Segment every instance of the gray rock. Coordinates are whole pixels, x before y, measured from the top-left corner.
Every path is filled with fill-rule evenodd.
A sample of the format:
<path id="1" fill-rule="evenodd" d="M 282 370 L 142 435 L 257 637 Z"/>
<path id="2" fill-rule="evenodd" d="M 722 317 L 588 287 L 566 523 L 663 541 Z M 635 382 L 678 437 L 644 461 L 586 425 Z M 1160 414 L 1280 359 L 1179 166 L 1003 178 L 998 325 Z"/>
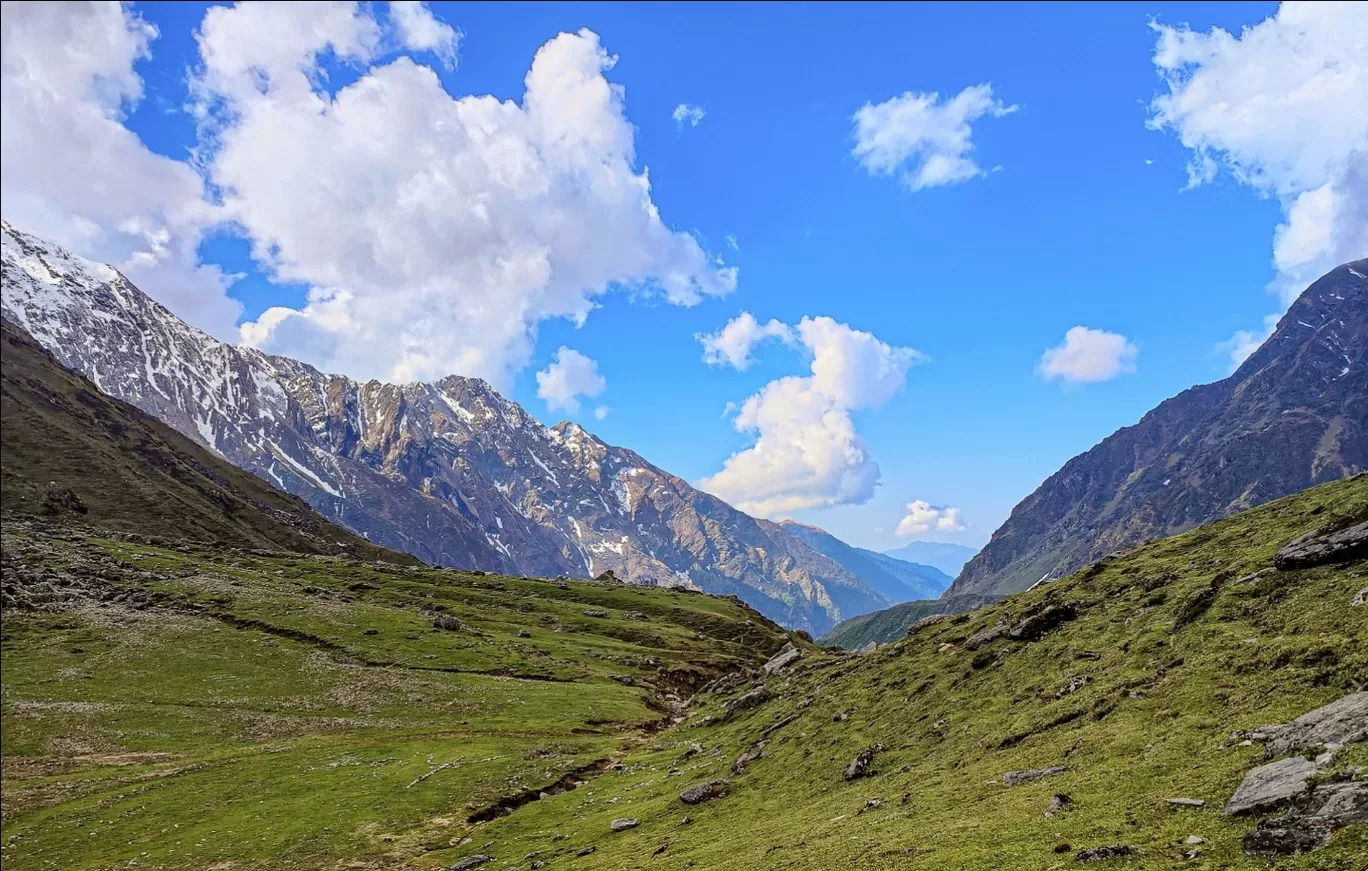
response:
<path id="1" fill-rule="evenodd" d="M 1048 606 L 1040 611 L 1025 618 L 1008 632 L 1010 638 L 1028 641 L 1037 640 L 1063 623 L 1075 619 L 1077 615 L 1076 605 L 1070 603 L 1062 603 Z"/>
<path id="2" fill-rule="evenodd" d="M 768 742 L 764 740 L 760 740 L 745 751 L 736 759 L 731 769 L 733 775 L 738 775 L 744 773 L 749 764 L 763 757 L 765 748 Z"/>
<path id="3" fill-rule="evenodd" d="M 878 646 L 876 641 L 870 641 L 855 651 L 856 654 L 861 656 L 870 654 L 876 651 Z"/>
<path id="4" fill-rule="evenodd" d="M 465 858 L 457 862 L 450 867 L 450 871 L 467 871 L 484 865 L 489 862 L 493 861 L 493 857 L 483 854 L 477 854 Z"/>
<path id="5" fill-rule="evenodd" d="M 867 776 L 874 757 L 874 752 L 873 748 L 862 749 L 846 768 L 844 772 L 844 779 L 850 781 Z"/>
<path id="6" fill-rule="evenodd" d="M 596 845 L 589 845 L 577 851 L 576 856 L 582 857 L 593 854 L 596 850 Z"/>
<path id="7" fill-rule="evenodd" d="M 433 627 L 440 630 L 451 631 L 461 630 L 462 626 L 459 620 L 451 614 L 438 614 L 433 620 Z"/>
<path id="8" fill-rule="evenodd" d="M 619 832 L 635 828 L 639 825 L 639 821 L 634 818 L 619 818 L 611 821 L 610 826 L 612 831 Z"/>
<path id="9" fill-rule="evenodd" d="M 1262 765 L 1250 770 L 1222 810 L 1225 815 L 1234 815 L 1274 809 L 1287 803 L 1307 790 L 1308 780 L 1319 771 L 1314 764 L 1304 756 L 1297 756 Z"/>
<path id="10" fill-rule="evenodd" d="M 1274 564 L 1281 571 L 1306 568 L 1368 556 L 1368 520 L 1346 528 L 1336 529 L 1332 526 L 1322 528 L 1299 537 L 1283 547 L 1275 555 Z"/>
<path id="11" fill-rule="evenodd" d="M 597 618 L 603 618 L 608 616 L 607 611 L 588 609 L 583 611 L 583 614 L 588 617 Z"/>
<path id="12" fill-rule="evenodd" d="M 1271 758 L 1318 745 L 1340 745 L 1368 740 L 1368 692 L 1356 692 L 1300 716 L 1289 724 L 1262 727 L 1257 731 L 1264 736 L 1266 755 Z"/>
<path id="13" fill-rule="evenodd" d="M 1165 800 L 1169 806 L 1193 808 L 1200 808 L 1205 806 L 1206 802 L 1203 800 L 1178 797 L 1180 798 L 1169 798 Z"/>
<path id="14" fill-rule="evenodd" d="M 941 614 L 935 614 L 923 617 L 914 622 L 909 628 L 907 634 L 909 635 L 924 628 L 946 620 L 951 615 Z"/>
<path id="15" fill-rule="evenodd" d="M 1075 692 L 1087 685 L 1091 679 L 1087 676 L 1074 676 L 1056 693 L 1056 698 L 1062 698 Z"/>
<path id="16" fill-rule="evenodd" d="M 729 781 L 725 779 L 718 779 L 696 785 L 681 793 L 679 797 L 682 803 L 692 805 L 726 796 L 729 790 Z"/>
<path id="17" fill-rule="evenodd" d="M 1008 632 L 1009 626 L 1003 622 L 995 625 L 981 630 L 971 635 L 964 643 L 964 647 L 970 650 L 976 650 Z"/>
<path id="18" fill-rule="evenodd" d="M 1188 845 L 1198 845 L 1205 843 L 1205 839 L 1197 835 L 1190 835 L 1185 839 L 1184 843 Z"/>
<path id="19" fill-rule="evenodd" d="M 1354 598 L 1350 602 L 1351 607 L 1362 607 L 1368 604 L 1368 586 L 1358 592 Z"/>
<path id="20" fill-rule="evenodd" d="M 87 514 L 88 508 L 79 497 L 69 488 L 61 486 L 54 482 L 49 482 L 45 488 L 42 505 L 44 510 L 53 513 L 60 511 L 69 511 L 81 514 Z"/>
<path id="21" fill-rule="evenodd" d="M 801 651 L 790 642 L 785 644 L 783 648 L 763 666 L 763 672 L 767 675 L 773 675 L 801 657 Z"/>
<path id="22" fill-rule="evenodd" d="M 725 714 L 729 716 L 740 711 L 756 707 L 771 699 L 772 695 L 766 687 L 761 685 L 726 703 L 724 707 Z"/>
<path id="23" fill-rule="evenodd" d="M 1086 849 L 1079 852 L 1076 856 L 1076 862 L 1089 862 L 1128 857 L 1134 855 L 1138 852 L 1134 847 L 1127 845 L 1110 845 Z"/>
<path id="24" fill-rule="evenodd" d="M 1069 766 L 1053 766 L 1044 768 L 1006 772 L 1002 777 L 1003 785 L 1007 787 L 1015 786 L 1048 776 L 1054 776 L 1071 771 Z"/>
<path id="25" fill-rule="evenodd" d="M 1245 854 L 1252 857 L 1272 857 L 1310 851 L 1325 845 L 1329 840 L 1331 833 L 1329 829 L 1304 820 L 1281 817 L 1262 820 L 1256 829 L 1245 834 L 1242 840 L 1242 848 Z"/>
<path id="26" fill-rule="evenodd" d="M 1066 809 L 1068 805 L 1072 804 L 1072 800 L 1069 795 L 1062 793 L 1057 793 L 1053 797 L 1044 814 L 1045 818 L 1051 818 Z"/>

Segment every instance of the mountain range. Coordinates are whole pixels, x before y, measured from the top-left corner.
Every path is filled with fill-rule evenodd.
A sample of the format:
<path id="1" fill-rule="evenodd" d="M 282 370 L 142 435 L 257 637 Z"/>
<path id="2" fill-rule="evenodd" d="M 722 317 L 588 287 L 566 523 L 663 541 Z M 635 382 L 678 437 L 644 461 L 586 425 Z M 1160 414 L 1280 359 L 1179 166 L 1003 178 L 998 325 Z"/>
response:
<path id="1" fill-rule="evenodd" d="M 77 521 L 84 526 L 151 537 L 207 542 L 226 546 L 342 556 L 417 565 L 417 560 L 377 546 L 325 520 L 301 500 L 236 467 L 142 411 L 100 392 L 90 381 L 65 368 L 21 330 L 7 322 L 0 322 L 4 366 L 0 371 L 0 443 L 3 447 L 3 516 Z"/>
<path id="2" fill-rule="evenodd" d="M 829 557 L 859 577 L 876 590 L 895 602 L 933 598 L 940 595 L 952 582 L 951 575 L 933 566 L 916 563 L 850 545 L 818 527 L 787 520 L 781 523 L 783 528 L 817 551 Z"/>
<path id="3" fill-rule="evenodd" d="M 913 541 L 898 548 L 885 551 L 885 555 L 904 561 L 931 566 L 953 578 L 958 575 L 965 563 L 977 553 L 976 549 L 964 545 L 945 542 Z"/>
<path id="4" fill-rule="evenodd" d="M 547 427 L 480 379 L 451 376 L 429 383 L 391 384 L 326 374 L 302 362 L 220 342 L 183 322 L 109 266 L 87 260 L 4 224 L 2 315 L 23 329 L 67 367 L 88 377 L 99 389 L 140 409 L 230 461 L 304 500 L 320 513 L 377 544 L 405 552 L 433 564 L 525 575 L 595 577 L 606 572 L 633 584 L 682 587 L 737 596 L 773 619 L 818 634 L 848 616 L 884 608 L 895 601 L 776 523 L 750 517 L 624 448 L 608 445 L 573 422 Z"/>
<path id="5" fill-rule="evenodd" d="M 986 546 L 965 565 L 946 595 L 1005 595 L 1068 574 L 1108 554 L 1154 538 L 1168 536 L 1319 484 L 1368 470 L 1368 260 L 1358 260 L 1331 271 L 1308 287 L 1280 320 L 1271 336 L 1227 378 L 1185 390 L 1066 464 L 1017 505 Z"/>

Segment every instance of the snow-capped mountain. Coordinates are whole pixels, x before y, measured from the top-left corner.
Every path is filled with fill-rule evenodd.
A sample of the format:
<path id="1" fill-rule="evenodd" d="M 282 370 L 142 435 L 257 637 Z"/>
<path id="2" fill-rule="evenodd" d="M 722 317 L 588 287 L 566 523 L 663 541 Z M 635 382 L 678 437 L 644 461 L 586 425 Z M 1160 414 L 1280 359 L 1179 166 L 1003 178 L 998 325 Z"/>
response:
<path id="1" fill-rule="evenodd" d="M 752 518 L 651 464 L 630 450 L 608 445 L 572 422 L 548 428 L 479 379 L 450 376 L 434 382 L 398 385 L 325 374 L 300 361 L 225 344 L 184 323 L 109 266 L 86 260 L 3 224 L 3 316 L 27 331 L 65 365 L 86 375 L 106 393 L 136 405 L 238 465 L 305 499 L 320 512 L 377 542 L 438 564 L 528 575 L 593 577 L 607 570 L 630 583 L 679 586 L 737 595 L 771 618 L 820 633 L 839 620 L 891 604 L 883 595 L 776 524 Z"/>

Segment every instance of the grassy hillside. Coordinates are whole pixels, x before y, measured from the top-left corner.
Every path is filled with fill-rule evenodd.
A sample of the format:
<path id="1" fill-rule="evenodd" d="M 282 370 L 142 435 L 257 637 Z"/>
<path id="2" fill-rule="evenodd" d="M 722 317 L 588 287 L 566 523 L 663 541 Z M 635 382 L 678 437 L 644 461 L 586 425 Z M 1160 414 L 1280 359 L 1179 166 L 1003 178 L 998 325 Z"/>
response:
<path id="1" fill-rule="evenodd" d="M 238 546 L 354 556 L 415 564 L 418 560 L 379 547 L 326 521 L 302 500 L 274 489 L 271 485 L 210 452 L 140 410 L 104 394 L 87 379 L 64 368 L 24 332 L 7 321 L 0 321 L 3 363 L 0 369 L 0 474 L 4 517 L 42 517 L 146 536 L 188 538 Z"/>
<path id="2" fill-rule="evenodd" d="M 1245 857 L 1240 842 L 1256 821 L 1220 811 L 1264 749 L 1232 732 L 1289 720 L 1368 683 L 1368 609 L 1350 604 L 1368 584 L 1365 561 L 1274 571 L 1275 551 L 1301 533 L 1368 515 L 1368 476 L 1311 490 L 1144 548 L 971 614 L 949 617 L 864 657 L 802 647 L 800 659 L 768 677 L 754 668 L 788 636 L 734 601 L 663 590 L 492 577 L 327 559 L 157 549 L 118 541 L 43 539 L 22 526 L 7 526 L 3 631 L 3 856 L 5 869 L 273 869 L 813 869 L 1045 869 L 1073 867 L 1085 849 L 1119 844 L 1135 852 L 1098 867 L 1357 870 L 1368 853 L 1368 826 L 1345 827 L 1321 850 L 1271 861 Z M 979 633 L 1039 617 L 1065 605 L 1073 618 L 1016 639 Z M 687 806 L 679 798 L 689 788 L 725 777 L 727 795 Z M 1348 744 L 1327 772 L 1368 765 L 1368 744 Z M 1004 773 L 1056 766 L 1067 771 L 1006 787 Z M 848 780 L 843 772 L 869 749 L 867 776 Z M 1207 802 L 1196 809 L 1168 805 L 1174 796 Z M 1047 817 L 1056 793 L 1070 800 Z M 462 629 L 435 629 L 448 616 Z"/>
<path id="3" fill-rule="evenodd" d="M 1364 561 L 1295 571 L 1267 571 L 1279 546 L 1338 517 L 1368 517 L 1368 477 L 1321 487 L 1150 546 L 970 615 L 950 618 L 865 657 L 816 654 L 763 683 L 773 699 L 724 720 L 725 705 L 760 684 L 742 681 L 728 695 L 702 698 L 685 723 L 625 759 L 625 768 L 595 781 L 593 795 L 573 793 L 531 806 L 485 827 L 473 840 L 502 867 L 530 867 L 520 858 L 537 850 L 551 868 L 864 869 L 1042 869 L 1074 867 L 1081 850 L 1110 844 L 1132 847 L 1132 858 L 1103 861 L 1098 867 L 1236 869 L 1359 869 L 1368 853 L 1368 826 L 1344 828 L 1320 851 L 1270 861 L 1245 857 L 1240 842 L 1254 821 L 1220 811 L 1249 768 L 1265 761 L 1259 745 L 1242 746 L 1230 733 L 1290 719 L 1362 687 L 1368 679 L 1368 609 L 1349 604 L 1368 583 Z M 976 632 L 1062 602 L 1073 603 L 1077 616 L 1032 643 L 1001 637 L 972 650 L 965 643 Z M 729 795 L 691 807 L 678 799 L 684 788 L 717 778 L 730 779 Z M 1065 765 L 1069 771 L 1007 788 L 1005 772 Z M 872 776 L 847 782 L 842 773 L 864 748 L 875 748 Z M 733 763 L 768 732 L 764 755 L 733 775 Z M 1339 757 L 1342 765 L 1368 765 L 1368 745 L 1352 744 Z M 613 834 L 609 823 L 624 816 L 638 819 L 637 828 Z M 1047 819 L 1045 812 L 1057 792 L 1071 797 L 1065 808 Z M 1205 800 L 1201 809 L 1169 806 L 1172 797 Z"/>
<path id="4" fill-rule="evenodd" d="M 901 603 L 888 608 L 842 621 L 817 640 L 820 644 L 840 647 L 849 650 L 858 650 L 869 643 L 884 644 L 898 640 L 905 636 L 909 628 L 919 620 L 933 615 L 948 614 L 962 614 L 999 600 L 995 597 L 963 596 L 938 599 L 924 599 Z"/>
<path id="5" fill-rule="evenodd" d="M 412 868 L 452 855 L 474 827 L 468 819 L 512 796 L 549 787 L 576 771 L 598 771 L 668 722 L 677 699 L 720 674 L 755 665 L 786 642 L 788 634 L 732 599 L 618 585 L 505 578 L 333 558 L 258 555 L 229 549 L 174 550 L 103 538 L 46 537 L 47 524 L 6 523 L 4 535 L 3 717 L 3 866 L 9 869 L 196 868 Z"/>

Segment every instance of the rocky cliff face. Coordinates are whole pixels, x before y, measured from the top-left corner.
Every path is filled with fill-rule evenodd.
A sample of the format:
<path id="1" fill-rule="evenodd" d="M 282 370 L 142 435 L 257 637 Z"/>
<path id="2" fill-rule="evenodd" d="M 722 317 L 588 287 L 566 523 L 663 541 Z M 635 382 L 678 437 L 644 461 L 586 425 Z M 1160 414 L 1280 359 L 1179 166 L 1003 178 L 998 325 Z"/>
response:
<path id="1" fill-rule="evenodd" d="M 1007 595 L 1071 572 L 1109 553 L 1155 537 L 1168 536 L 1321 483 L 1353 475 L 1368 468 L 1368 259 L 1336 268 L 1308 288 L 1283 317 L 1272 336 L 1228 379 L 1184 391 L 1068 463 L 1020 503 L 981 552 L 968 562 L 946 595 Z"/>
<path id="2" fill-rule="evenodd" d="M 593 577 L 607 570 L 630 583 L 682 586 L 738 596 L 768 616 L 798 628 L 822 632 L 840 619 L 886 606 L 890 601 L 847 570 L 776 525 L 747 516 L 626 450 L 606 444 L 574 423 L 548 428 L 479 379 L 450 376 L 435 382 L 396 385 L 326 374 L 298 361 L 221 343 L 182 322 L 108 266 L 87 261 L 5 224 L 3 236 L 3 315 L 21 326 L 66 366 L 85 375 L 103 391 L 146 411 L 240 466 L 303 498 L 325 515 L 375 542 L 441 565 L 529 575 Z"/>

